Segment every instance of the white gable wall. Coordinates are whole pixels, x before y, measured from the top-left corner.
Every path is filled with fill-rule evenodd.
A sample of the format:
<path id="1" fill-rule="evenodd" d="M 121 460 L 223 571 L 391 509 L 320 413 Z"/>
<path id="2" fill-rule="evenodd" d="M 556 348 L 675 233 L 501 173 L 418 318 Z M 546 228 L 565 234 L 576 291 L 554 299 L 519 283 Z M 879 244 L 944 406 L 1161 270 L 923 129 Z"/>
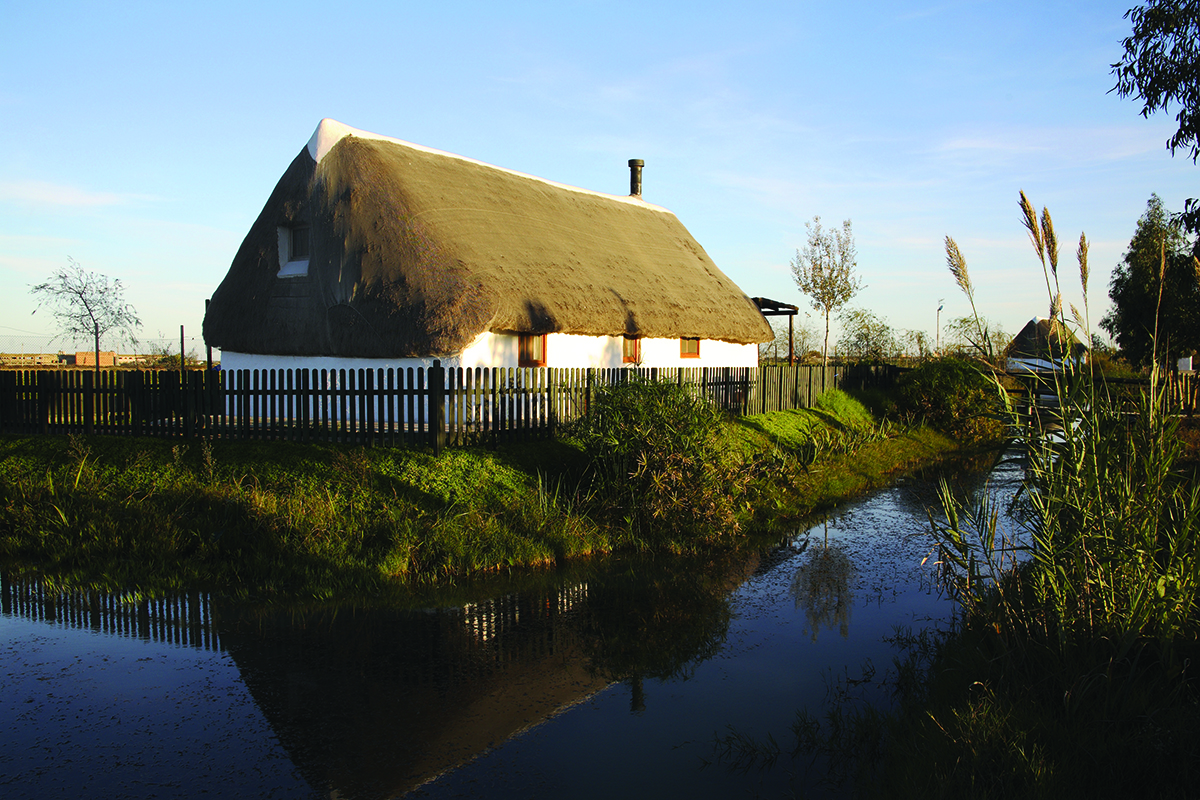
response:
<path id="1" fill-rule="evenodd" d="M 741 344 L 710 340 L 700 340 L 700 358 L 680 358 L 680 339 L 641 339 L 642 367 L 754 367 L 758 365 L 758 349 L 756 344 Z M 382 359 L 247 354 L 223 350 L 221 365 L 224 370 L 255 369 L 399 369 L 431 366 L 435 357 Z M 598 337 L 553 333 L 546 336 L 547 367 L 590 367 L 605 368 L 629 366 L 622 363 L 623 337 Z M 518 336 L 485 332 L 461 353 L 438 358 L 444 367 L 518 367 Z"/>

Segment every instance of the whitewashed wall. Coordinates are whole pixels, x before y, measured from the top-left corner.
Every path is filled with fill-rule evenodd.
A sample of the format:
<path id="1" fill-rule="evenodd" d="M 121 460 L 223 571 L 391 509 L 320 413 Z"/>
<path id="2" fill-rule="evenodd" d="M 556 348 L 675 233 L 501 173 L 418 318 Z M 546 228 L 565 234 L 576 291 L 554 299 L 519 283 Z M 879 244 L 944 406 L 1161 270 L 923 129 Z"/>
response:
<path id="1" fill-rule="evenodd" d="M 700 344 L 700 358 L 680 358 L 679 339 L 641 339 L 642 367 L 753 367 L 758 365 L 758 349 L 756 344 L 740 344 L 704 339 Z M 431 366 L 435 358 L 363 359 L 359 358 L 255 355 L 224 350 L 220 363 L 224 370 L 257 369 L 399 369 Z M 595 337 L 554 333 L 547 336 L 546 349 L 547 367 L 622 367 L 623 337 Z M 517 335 L 483 333 L 460 354 L 438 357 L 444 367 L 518 367 Z"/>

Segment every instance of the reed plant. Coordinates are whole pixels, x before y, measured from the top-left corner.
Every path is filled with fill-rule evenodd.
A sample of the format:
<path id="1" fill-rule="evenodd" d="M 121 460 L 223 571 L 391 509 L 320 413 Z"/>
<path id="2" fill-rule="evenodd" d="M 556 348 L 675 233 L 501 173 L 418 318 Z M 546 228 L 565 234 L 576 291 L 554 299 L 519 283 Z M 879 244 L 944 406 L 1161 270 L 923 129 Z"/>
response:
<path id="1" fill-rule="evenodd" d="M 1181 468 L 1178 419 L 1169 412 L 1157 365 L 1145 389 L 1135 394 L 1115 390 L 1086 360 L 1074 357 L 1064 336 L 1051 357 L 1058 367 L 1035 377 L 1055 402 L 1008 418 L 1015 452 L 1027 464 L 1017 530 L 1002 530 L 997 502 L 986 494 L 965 499 L 944 483 L 941 514 L 933 526 L 950 589 L 962 608 L 961 624 L 933 665 L 927 687 L 894 732 L 888 794 L 907 782 L 989 796 L 1013 792 L 1033 796 L 1137 790 L 1151 793 L 1183 791 L 1200 773 L 1200 756 L 1189 742 L 1196 733 L 1197 687 L 1189 666 L 1200 653 L 1200 490 L 1192 470 Z M 1064 308 L 1060 285 L 1058 241 L 1047 209 L 1038 214 L 1024 193 L 1020 195 L 1021 217 L 1043 270 L 1053 324 L 1089 339 L 1087 238 L 1081 235 L 1076 254 L 1084 306 Z M 973 298 L 965 258 L 948 238 L 948 263 L 969 298 Z"/>

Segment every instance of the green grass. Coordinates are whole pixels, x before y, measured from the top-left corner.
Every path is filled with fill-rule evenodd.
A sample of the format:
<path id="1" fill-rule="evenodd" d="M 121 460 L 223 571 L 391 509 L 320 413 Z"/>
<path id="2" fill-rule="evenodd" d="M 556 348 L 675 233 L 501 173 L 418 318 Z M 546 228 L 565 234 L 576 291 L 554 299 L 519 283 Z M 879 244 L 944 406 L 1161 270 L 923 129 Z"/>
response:
<path id="1" fill-rule="evenodd" d="M 454 448 L 435 456 L 426 450 L 345 447 L 281 442 L 187 442 L 115 437 L 0 436 L 0 562 L 9 570 L 29 570 L 66 585 L 155 594 L 194 586 L 261 598 L 351 596 L 425 586 L 478 573 L 551 564 L 596 553 L 651 547 L 681 552 L 701 547 L 682 533 L 652 541 L 604 513 L 588 480 L 589 462 L 582 450 L 563 441 L 534 442 L 497 449 Z M 722 434 L 753 476 L 735 508 L 741 532 L 718 543 L 724 548 L 886 482 L 895 472 L 941 458 L 956 445 L 928 429 L 898 431 L 875 422 L 860 404 L 841 394 L 806 412 L 783 412 L 722 422 Z"/>
<path id="2" fill-rule="evenodd" d="M 0 437 L 0 555 L 6 562 L 31 564 L 63 581 L 115 589 L 159 592 L 187 585 L 219 586 L 237 592 L 272 595 L 303 591 L 326 594 L 373 590 L 393 576 L 419 581 L 512 565 L 534 565 L 607 548 L 607 539 L 594 523 L 564 507 L 563 498 L 547 497 L 537 475 L 505 461 L 502 455 L 481 450 L 448 451 L 437 458 L 423 451 L 353 449 L 284 443 L 171 443 L 152 439 L 36 437 Z"/>

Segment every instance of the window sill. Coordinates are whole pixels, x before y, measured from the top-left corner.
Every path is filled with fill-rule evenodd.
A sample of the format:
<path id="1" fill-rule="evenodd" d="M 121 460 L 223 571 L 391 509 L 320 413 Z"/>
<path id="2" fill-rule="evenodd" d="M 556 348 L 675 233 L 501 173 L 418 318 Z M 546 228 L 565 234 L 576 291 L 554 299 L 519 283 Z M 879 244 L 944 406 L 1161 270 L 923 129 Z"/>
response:
<path id="1" fill-rule="evenodd" d="M 309 262 L 307 258 L 303 260 L 289 261 L 278 271 L 277 277 L 282 278 L 303 277 L 307 277 Z"/>

